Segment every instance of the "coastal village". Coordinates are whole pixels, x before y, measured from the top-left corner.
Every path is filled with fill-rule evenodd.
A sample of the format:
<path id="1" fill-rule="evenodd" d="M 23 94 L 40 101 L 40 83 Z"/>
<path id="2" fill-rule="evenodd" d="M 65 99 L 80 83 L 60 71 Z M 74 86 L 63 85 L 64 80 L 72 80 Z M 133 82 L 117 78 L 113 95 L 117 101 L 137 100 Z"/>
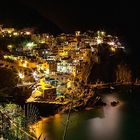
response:
<path id="1" fill-rule="evenodd" d="M 47 33 L 38 33 L 32 28 L 17 29 L 0 26 L 0 102 L 1 100 L 0 109 L 0 138 L 6 138 L 13 139 L 17 138 L 22 140 L 28 138 L 37 140 L 47 136 L 43 136 L 43 131 L 42 127 L 38 129 L 36 125 L 33 127 L 39 120 L 43 121 L 43 117 L 50 116 L 58 117 L 59 121 L 60 114 L 67 114 L 65 127 L 63 135 L 63 140 L 65 140 L 65 138 L 70 120 L 70 115 L 73 113 L 94 110 L 95 107 L 113 107 L 121 105 L 121 101 L 116 98 L 109 98 L 109 102 L 104 101 L 102 93 L 111 92 L 126 92 L 131 94 L 133 90 L 139 91 L 139 80 L 132 77 L 132 72 L 126 63 L 122 63 L 126 58 L 126 54 L 127 48 L 124 47 L 116 35 L 110 35 L 103 31 L 88 31 L 84 32 L 76 31 L 72 34 L 67 34 L 63 33 L 59 35 L 51 35 Z"/>
<path id="2" fill-rule="evenodd" d="M 82 99 L 85 102 L 93 96 L 95 95 L 91 88 L 89 88 L 89 77 L 94 64 L 98 64 L 102 62 L 101 54 L 106 52 L 107 56 L 113 56 L 120 52 L 125 52 L 125 47 L 120 43 L 119 38 L 115 36 L 109 35 L 103 31 L 96 31 L 98 32 L 91 31 L 83 32 L 77 31 L 73 34 L 62 34 L 55 36 L 45 33 L 40 34 L 36 33 L 34 29 L 28 28 L 18 30 L 14 28 L 5 28 L 2 26 L 0 26 L 0 39 L 3 44 L 0 48 L 0 67 L 8 70 L 13 72 L 14 78 L 12 83 L 16 83 L 15 87 L 19 89 L 24 88 L 23 90 L 30 89 L 29 97 L 26 99 L 26 103 L 42 103 L 63 104 L 67 104 L 72 101 L 76 103 L 80 104 Z M 105 48 L 102 48 L 102 44 L 104 44 Z M 93 86 L 101 83 L 97 82 Z M 20 96 L 17 92 L 16 96 Z"/>
<path id="3" fill-rule="evenodd" d="M 86 0 L 76 1 L 30 0 L 1 0 L 0 15 L 0 140 L 140 140 L 140 66 L 139 27 L 138 23 L 139 11 L 138 2 L 134 1 L 96 1 Z"/>

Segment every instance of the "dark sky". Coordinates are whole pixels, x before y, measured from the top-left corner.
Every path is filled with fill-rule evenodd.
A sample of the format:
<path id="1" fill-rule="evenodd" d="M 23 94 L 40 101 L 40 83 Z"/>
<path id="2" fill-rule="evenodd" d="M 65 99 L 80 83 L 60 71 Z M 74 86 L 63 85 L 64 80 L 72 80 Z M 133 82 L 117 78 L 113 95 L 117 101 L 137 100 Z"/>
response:
<path id="1" fill-rule="evenodd" d="M 124 36 L 128 39 L 130 43 L 134 44 L 135 43 L 135 39 L 134 37 L 137 32 L 138 28 L 138 21 L 139 17 L 137 3 L 134 2 L 134 0 L 130 2 L 127 0 L 114 0 L 110 1 L 106 0 L 91 0 L 93 1 L 87 0 L 64 0 L 66 1 L 58 0 L 20 0 L 20 2 L 35 9 L 42 15 L 47 18 L 48 18 L 55 23 L 64 31 L 69 32 L 80 29 L 80 30 L 95 29 L 103 29 L 113 33 L 120 34 L 118 35 Z"/>
<path id="2" fill-rule="evenodd" d="M 66 1 L 58 0 L 18 0 L 20 1 L 26 5 L 27 5 L 34 8 L 44 16 L 50 19 L 58 25 L 63 29 L 67 31 L 78 29 L 94 28 L 95 26 L 116 27 L 123 27 L 127 29 L 128 28 L 136 24 L 138 17 L 138 12 L 136 7 L 136 3 L 123 0 L 112 0 L 112 2 L 110 2 L 106 0 L 94 1 L 96 0 L 89 1 L 91 0 L 64 0 Z"/>
<path id="3" fill-rule="evenodd" d="M 66 1 L 58 0 L 12 0 L 12 6 L 13 6 L 12 10 L 16 9 L 18 7 L 19 8 L 23 5 L 33 9 L 37 11 L 40 15 L 47 19 L 51 20 L 53 22 L 58 26 L 65 32 L 72 32 L 75 30 L 100 29 L 106 30 L 109 32 L 119 35 L 125 40 L 126 45 L 128 44 L 127 43 L 132 47 L 133 44 L 133 49 L 137 54 L 138 50 L 138 43 L 135 41 L 139 39 L 137 35 L 138 29 L 139 28 L 138 23 L 139 18 L 138 3 L 137 3 L 133 0 L 130 2 L 127 0 L 114 0 L 110 1 L 106 0 L 64 0 Z M 11 0 L 3 0 L 4 1 L 8 4 Z M 2 5 L 2 0 L 1 2 Z"/>
<path id="4" fill-rule="evenodd" d="M 124 28 L 123 30 L 127 30 L 127 29 L 131 30 L 136 29 L 137 25 L 138 15 L 138 7 L 135 6 L 138 4 L 133 1 L 134 2 L 130 2 L 125 0 L 114 0 L 110 1 L 106 0 L 66 0 L 65 1 L 59 0 L 12 0 L 12 3 L 16 3 L 17 4 L 13 4 L 13 8 L 12 10 L 16 9 L 17 6 L 22 7 L 20 6 L 25 5 L 34 9 L 39 12 L 39 14 L 51 20 L 65 31 L 71 31 L 79 29 L 89 29 L 87 28 L 93 29 L 97 27 L 102 28 L 102 27 L 111 29 L 112 30 Z M 5 1 L 10 8 L 10 0 L 3 0 L 0 2 Z"/>

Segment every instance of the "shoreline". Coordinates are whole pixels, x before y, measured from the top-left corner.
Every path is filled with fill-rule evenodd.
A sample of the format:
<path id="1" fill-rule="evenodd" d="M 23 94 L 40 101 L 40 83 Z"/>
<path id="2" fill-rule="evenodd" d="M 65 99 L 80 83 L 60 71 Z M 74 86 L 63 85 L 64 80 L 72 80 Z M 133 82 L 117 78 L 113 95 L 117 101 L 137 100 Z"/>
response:
<path id="1" fill-rule="evenodd" d="M 94 93 L 96 93 L 87 99 L 88 96 L 85 97 L 82 102 L 78 101 L 75 103 L 73 103 L 73 107 L 71 109 L 72 112 L 80 111 L 85 110 L 89 108 L 93 108 L 97 106 L 101 106 L 105 105 L 102 101 L 100 94 L 105 94 L 109 92 L 111 93 L 114 92 L 124 92 L 122 91 L 128 92 L 139 91 L 140 89 L 140 85 L 134 85 L 130 84 L 124 85 L 123 84 L 118 86 L 112 86 L 115 88 L 111 89 L 110 90 L 110 86 L 109 86 L 105 88 L 97 88 L 93 89 Z M 38 110 L 40 114 L 40 116 L 47 116 L 54 115 L 58 113 L 67 113 L 70 107 L 71 101 L 69 104 L 63 105 L 54 104 L 44 103 L 34 103 L 36 102 L 29 103 L 25 103 L 25 100 L 27 99 L 23 99 L 23 96 L 21 101 L 21 97 L 17 98 L 18 99 L 14 101 L 10 100 L 13 99 L 11 96 L 10 99 L 6 99 L 7 101 L 0 101 L 0 103 L 4 104 L 5 103 L 9 103 L 9 102 L 17 104 L 23 106 L 29 104 L 31 104 L 38 108 Z M 3 95 L 3 99 L 5 99 L 4 96 Z"/>

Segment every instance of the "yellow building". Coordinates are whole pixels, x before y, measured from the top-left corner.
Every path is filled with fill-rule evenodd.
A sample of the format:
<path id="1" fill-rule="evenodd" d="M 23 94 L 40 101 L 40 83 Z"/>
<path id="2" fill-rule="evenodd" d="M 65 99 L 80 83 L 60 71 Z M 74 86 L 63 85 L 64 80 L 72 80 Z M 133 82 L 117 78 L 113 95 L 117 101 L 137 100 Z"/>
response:
<path id="1" fill-rule="evenodd" d="M 19 59 L 21 60 L 18 60 L 18 64 L 21 68 L 22 67 L 33 69 L 37 67 L 37 64 L 35 62 L 31 62 L 26 60 Z"/>

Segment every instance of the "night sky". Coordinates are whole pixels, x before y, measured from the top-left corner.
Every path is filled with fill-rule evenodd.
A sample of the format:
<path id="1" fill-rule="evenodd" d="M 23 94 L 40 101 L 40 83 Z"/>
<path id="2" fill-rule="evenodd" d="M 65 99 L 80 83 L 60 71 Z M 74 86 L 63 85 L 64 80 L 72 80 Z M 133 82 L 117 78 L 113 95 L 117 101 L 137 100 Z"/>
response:
<path id="1" fill-rule="evenodd" d="M 63 32 L 72 32 L 75 30 L 82 30 L 84 31 L 89 29 L 93 30 L 97 30 L 99 29 L 104 30 L 112 34 L 116 34 L 117 35 L 124 41 L 124 45 L 129 46 L 130 46 L 131 50 L 135 55 L 135 57 L 139 57 L 139 52 L 138 54 L 139 47 L 139 43 L 136 41 L 140 38 L 137 36 L 139 27 L 138 24 L 139 15 L 138 10 L 138 4 L 133 1 L 131 2 L 124 0 L 113 0 L 109 2 L 110 1 L 104 0 L 97 1 L 91 0 L 93 1 L 85 0 L 74 0 L 66 1 L 58 0 L 60 1 L 50 0 L 12 0 L 12 2 L 9 1 L 11 0 L 3 0 L 4 5 L 4 9 L 9 9 L 11 10 L 7 10 L 7 15 L 11 13 L 12 12 L 9 11 L 16 11 L 16 17 L 21 16 L 19 11 L 19 15 L 18 13 L 18 9 L 25 7 L 32 9 L 40 14 L 44 19 L 48 19 L 58 26 Z M 27 14 L 26 12 L 26 8 L 23 8 L 22 12 Z M 1 15 L 3 14 L 1 11 Z M 2 5 L 2 0 L 1 3 Z"/>

